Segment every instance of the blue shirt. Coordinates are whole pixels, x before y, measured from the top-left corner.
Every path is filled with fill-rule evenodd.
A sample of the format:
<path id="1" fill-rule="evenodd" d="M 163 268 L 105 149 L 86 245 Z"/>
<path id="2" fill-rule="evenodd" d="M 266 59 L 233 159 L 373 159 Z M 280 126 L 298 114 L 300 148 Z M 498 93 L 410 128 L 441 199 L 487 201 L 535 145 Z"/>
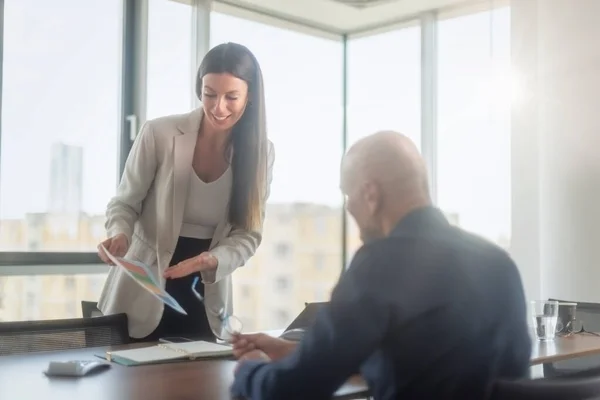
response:
<path id="1" fill-rule="evenodd" d="M 331 301 L 321 309 L 315 323 L 292 354 L 276 362 L 247 361 L 240 366 L 232 388 L 232 394 L 254 400 L 287 399 L 330 399 L 335 391 L 352 375 L 359 371 L 366 380 L 375 399 L 483 399 L 490 383 L 497 378 L 519 378 L 527 375 L 531 350 L 524 293 L 518 269 L 506 252 L 493 244 L 450 225 L 439 210 L 429 207 L 412 212 L 401 221 L 389 237 L 367 244 L 359 250 L 332 293 Z"/>

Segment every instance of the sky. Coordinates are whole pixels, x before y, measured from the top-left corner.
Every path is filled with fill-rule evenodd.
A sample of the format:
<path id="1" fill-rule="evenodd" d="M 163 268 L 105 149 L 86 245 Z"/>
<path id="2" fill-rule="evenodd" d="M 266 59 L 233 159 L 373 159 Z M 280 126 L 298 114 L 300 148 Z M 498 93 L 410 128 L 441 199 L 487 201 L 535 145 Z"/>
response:
<path id="1" fill-rule="evenodd" d="M 54 0 L 48 3 L 37 0 L 6 0 L 2 104 L 2 129 L 0 161 L 0 218 L 20 218 L 27 212 L 44 212 L 48 205 L 51 145 L 59 141 L 83 147 L 83 209 L 91 214 L 102 214 L 116 187 L 118 173 L 122 0 Z M 507 8 L 440 21 L 438 49 L 438 204 L 446 211 L 459 214 L 461 225 L 493 239 L 510 234 L 510 95 L 510 12 Z M 340 206 L 342 198 L 338 186 L 342 141 L 342 42 L 277 28 L 213 12 L 211 24 L 211 46 L 227 41 L 241 42 L 254 52 L 262 67 L 266 91 L 268 134 L 275 145 L 276 161 L 270 201 L 275 202 L 310 202 Z M 420 145 L 420 28 L 416 26 L 349 41 L 348 143 L 381 129 L 395 129 L 408 135 Z M 161 0 L 150 0 L 149 14 L 147 118 L 190 111 L 194 87 L 191 55 L 192 19 L 190 6 Z"/>

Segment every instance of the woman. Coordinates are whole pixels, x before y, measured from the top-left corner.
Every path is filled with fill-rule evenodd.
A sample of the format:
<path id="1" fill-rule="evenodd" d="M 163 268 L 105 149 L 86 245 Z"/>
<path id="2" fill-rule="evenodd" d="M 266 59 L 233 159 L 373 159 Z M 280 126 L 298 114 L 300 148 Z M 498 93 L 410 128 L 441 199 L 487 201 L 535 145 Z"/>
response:
<path id="1" fill-rule="evenodd" d="M 105 314 L 128 313 L 130 337 L 147 341 L 169 336 L 182 336 L 211 339 L 214 332 L 221 332 L 221 323 L 214 310 L 232 311 L 231 272 L 244 265 L 255 252 L 260 243 L 265 204 L 271 183 L 274 151 L 266 136 L 265 105 L 262 75 L 258 62 L 245 46 L 227 42 L 211 49 L 202 61 L 197 75 L 196 92 L 202 106 L 188 114 L 168 116 L 149 121 L 142 128 L 131 149 L 117 194 L 108 204 L 106 225 L 109 238 L 102 243 L 111 254 L 142 262 L 150 267 L 166 289 L 187 312 L 187 316 L 172 310 L 135 282 L 119 268 L 111 268 L 97 307 Z M 195 275 L 202 279 L 195 289 L 204 294 L 206 307 L 192 295 L 191 286 Z M 99 248 L 99 255 L 103 261 L 110 264 L 106 254 Z"/>

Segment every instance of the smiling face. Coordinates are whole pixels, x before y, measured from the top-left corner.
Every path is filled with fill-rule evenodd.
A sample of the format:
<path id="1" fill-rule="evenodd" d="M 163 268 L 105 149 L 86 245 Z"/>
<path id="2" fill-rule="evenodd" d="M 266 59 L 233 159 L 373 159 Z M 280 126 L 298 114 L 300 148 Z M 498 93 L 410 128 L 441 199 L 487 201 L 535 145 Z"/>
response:
<path id="1" fill-rule="evenodd" d="M 248 85 L 245 81 L 227 73 L 208 73 L 202 79 L 202 100 L 204 112 L 208 121 L 216 130 L 223 131 L 230 130 L 240 119 L 244 113 L 248 100 Z"/>

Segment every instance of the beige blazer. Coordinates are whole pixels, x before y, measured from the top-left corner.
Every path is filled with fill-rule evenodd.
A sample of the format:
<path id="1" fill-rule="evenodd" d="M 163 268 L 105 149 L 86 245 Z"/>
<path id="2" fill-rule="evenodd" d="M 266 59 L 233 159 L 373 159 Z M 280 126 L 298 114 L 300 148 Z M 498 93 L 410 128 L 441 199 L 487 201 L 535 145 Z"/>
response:
<path id="1" fill-rule="evenodd" d="M 164 288 L 165 284 L 162 274 L 169 264 L 176 246 L 182 224 L 184 208 L 187 198 L 193 155 L 199 129 L 204 114 L 201 107 L 190 113 L 159 118 L 145 123 L 131 149 L 117 194 L 108 204 L 106 226 L 108 238 L 123 232 L 129 239 L 130 246 L 125 258 L 141 261 L 151 268 Z M 207 308 L 218 311 L 223 307 L 232 314 L 231 272 L 246 263 L 254 254 L 260 244 L 262 227 L 255 231 L 235 229 L 224 219 L 218 224 L 210 246 L 211 252 L 218 260 L 217 272 L 202 273 Z M 154 331 L 161 319 L 164 304 L 136 283 L 118 267 L 111 267 L 97 306 L 104 314 L 127 313 L 129 322 L 129 335 L 135 338 L 145 337 Z M 274 160 L 273 144 L 269 141 L 267 183 L 265 201 L 269 194 Z M 207 311 L 208 321 L 215 332 L 221 332 L 221 324 L 217 316 Z"/>

